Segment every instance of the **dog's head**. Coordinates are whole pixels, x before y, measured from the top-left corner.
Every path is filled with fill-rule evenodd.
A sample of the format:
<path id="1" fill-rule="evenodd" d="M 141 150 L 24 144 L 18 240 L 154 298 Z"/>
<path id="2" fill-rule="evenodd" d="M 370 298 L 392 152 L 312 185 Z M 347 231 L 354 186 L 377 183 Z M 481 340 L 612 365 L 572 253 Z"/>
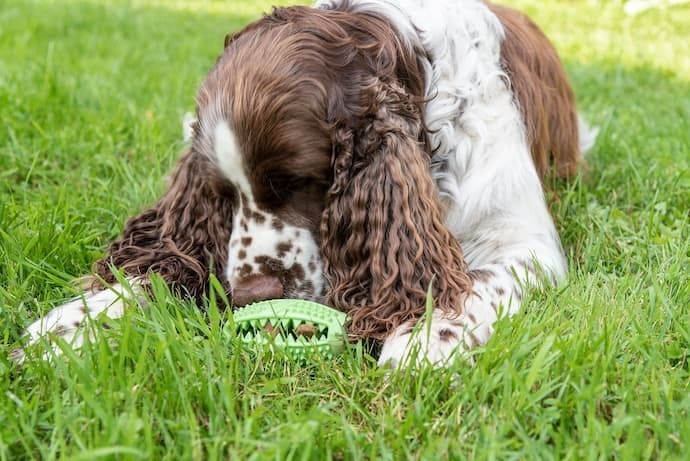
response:
<path id="1" fill-rule="evenodd" d="M 296 7 L 277 10 L 227 39 L 225 49 L 199 91 L 192 147 L 210 160 L 231 192 L 224 195 L 232 203 L 233 215 L 226 273 L 236 306 L 267 298 L 288 297 L 320 300 L 351 313 L 351 332 L 375 337 L 422 312 L 430 285 L 438 303 L 457 306 L 468 286 L 458 244 L 443 226 L 440 207 L 429 171 L 429 156 L 422 114 L 424 78 L 419 51 L 402 42 L 388 23 L 377 16 Z"/>

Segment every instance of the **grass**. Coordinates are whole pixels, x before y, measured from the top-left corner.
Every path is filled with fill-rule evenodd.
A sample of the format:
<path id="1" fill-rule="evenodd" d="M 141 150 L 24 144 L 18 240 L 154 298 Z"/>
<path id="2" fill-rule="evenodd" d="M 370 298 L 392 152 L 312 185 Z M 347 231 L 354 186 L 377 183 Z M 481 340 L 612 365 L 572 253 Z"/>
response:
<path id="1" fill-rule="evenodd" d="M 493 340 L 476 354 L 474 368 L 458 362 L 445 374 L 429 370 L 386 377 L 367 354 L 356 348 L 332 362 L 317 361 L 304 368 L 284 358 L 253 357 L 221 332 L 223 316 L 212 302 L 208 316 L 160 290 L 148 311 L 133 310 L 79 355 L 68 353 L 53 362 L 34 361 L 18 369 L 6 357 L 28 323 L 75 293 L 68 280 L 85 272 L 120 230 L 127 216 L 154 200 L 164 187 L 163 177 L 179 155 L 182 113 L 192 109 L 195 89 L 221 49 L 225 33 L 242 26 L 267 7 L 269 2 L 178 0 L 85 1 L 0 0 L 0 381 L 0 459 L 204 459 L 449 458 L 684 459 L 690 449 L 690 404 L 688 351 L 690 344 L 690 129 L 690 57 L 686 54 L 690 6 L 654 10 L 635 17 L 624 16 L 621 1 L 516 0 L 509 2 L 528 12 L 553 40 L 565 62 L 584 114 L 602 129 L 584 177 L 558 186 L 553 211 L 571 262 L 571 279 L 563 288 L 530 295 L 520 316 L 501 322 Z"/>

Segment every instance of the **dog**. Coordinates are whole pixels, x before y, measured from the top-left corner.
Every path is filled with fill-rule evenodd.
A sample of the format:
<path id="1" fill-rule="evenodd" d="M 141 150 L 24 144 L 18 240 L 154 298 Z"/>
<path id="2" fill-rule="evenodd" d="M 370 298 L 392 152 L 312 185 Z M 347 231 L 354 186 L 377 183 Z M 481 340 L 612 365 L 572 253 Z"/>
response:
<path id="1" fill-rule="evenodd" d="M 597 133 L 579 118 L 572 89 L 554 48 L 532 20 L 513 9 L 476 0 L 318 0 L 314 7 L 280 7 L 225 39 L 225 48 L 198 91 L 195 119 L 187 127 L 191 139 L 161 200 L 128 221 L 121 236 L 95 265 L 93 286 L 77 299 L 56 308 L 27 328 L 28 344 L 56 335 L 79 346 L 85 321 L 101 313 L 116 318 L 148 287 L 151 274 L 158 274 L 174 291 L 203 305 L 212 273 L 220 279 L 234 307 L 272 298 L 314 299 L 346 312 L 350 337 L 380 341 L 380 365 L 405 367 L 413 349 L 417 361 L 442 366 L 455 356 L 489 341 L 498 317 L 517 313 L 525 293 L 532 288 L 558 284 L 567 277 L 567 262 L 545 199 L 544 180 L 552 176 L 568 177 L 578 173 L 583 153 L 593 145 Z M 128 279 L 126 289 L 113 274 L 119 270 Z M 19 362 L 25 359 L 24 350 L 16 349 L 12 357 Z M 430 315 L 425 315 L 428 300 L 434 304 Z"/>

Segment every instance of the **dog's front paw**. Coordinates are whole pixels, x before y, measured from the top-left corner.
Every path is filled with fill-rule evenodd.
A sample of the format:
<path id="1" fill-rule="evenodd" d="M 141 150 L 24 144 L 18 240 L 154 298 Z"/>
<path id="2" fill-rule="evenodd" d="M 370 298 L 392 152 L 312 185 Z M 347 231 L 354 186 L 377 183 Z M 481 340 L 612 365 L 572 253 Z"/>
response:
<path id="1" fill-rule="evenodd" d="M 70 345 L 74 349 L 79 349 L 88 338 L 92 331 L 85 331 L 89 320 L 101 314 L 114 319 L 123 315 L 125 305 L 124 298 L 128 297 L 128 293 L 122 290 L 120 285 L 116 285 L 111 289 L 92 292 L 87 292 L 65 304 L 55 308 L 29 326 L 24 333 L 25 342 L 22 348 L 13 349 L 9 355 L 10 359 L 16 363 L 21 364 L 26 360 L 26 350 L 38 344 L 42 341 L 46 342 L 47 346 L 40 356 L 43 360 L 61 354 L 62 350 L 56 342 L 58 338 Z"/>
<path id="2" fill-rule="evenodd" d="M 79 347 L 83 341 L 79 333 L 79 329 L 86 317 L 86 309 L 79 298 L 58 308 L 52 310 L 48 314 L 31 324 L 26 330 L 24 335 L 26 340 L 24 345 L 24 349 L 20 348 L 15 349 L 10 352 L 10 357 L 12 361 L 21 364 L 26 359 L 26 354 L 25 349 L 32 347 L 43 340 L 49 344 L 49 348 L 42 355 L 43 359 L 48 359 L 52 355 L 59 355 L 61 351 L 54 340 L 59 338 L 71 344 L 75 347 Z"/>
<path id="3" fill-rule="evenodd" d="M 430 364 L 436 367 L 441 367 L 446 365 L 458 355 L 466 353 L 470 348 L 484 343 L 483 338 L 477 335 L 476 326 L 466 315 L 461 315 L 452 317 L 437 309 L 432 314 L 430 323 L 425 317 L 414 323 L 403 325 L 397 328 L 384 342 L 378 362 L 379 366 L 387 366 L 393 368 Z"/>

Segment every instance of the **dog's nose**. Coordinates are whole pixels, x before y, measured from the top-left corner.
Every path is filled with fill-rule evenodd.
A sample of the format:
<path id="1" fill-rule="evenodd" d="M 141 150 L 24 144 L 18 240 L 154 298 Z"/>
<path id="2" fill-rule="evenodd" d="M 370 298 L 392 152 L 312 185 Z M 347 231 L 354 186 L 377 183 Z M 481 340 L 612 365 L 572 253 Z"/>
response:
<path id="1" fill-rule="evenodd" d="M 255 302 L 264 300 L 282 298 L 284 289 L 283 286 L 278 278 L 272 276 L 260 275 L 254 275 L 240 281 L 235 284 L 232 291 L 233 303 L 236 306 L 243 306 Z"/>

